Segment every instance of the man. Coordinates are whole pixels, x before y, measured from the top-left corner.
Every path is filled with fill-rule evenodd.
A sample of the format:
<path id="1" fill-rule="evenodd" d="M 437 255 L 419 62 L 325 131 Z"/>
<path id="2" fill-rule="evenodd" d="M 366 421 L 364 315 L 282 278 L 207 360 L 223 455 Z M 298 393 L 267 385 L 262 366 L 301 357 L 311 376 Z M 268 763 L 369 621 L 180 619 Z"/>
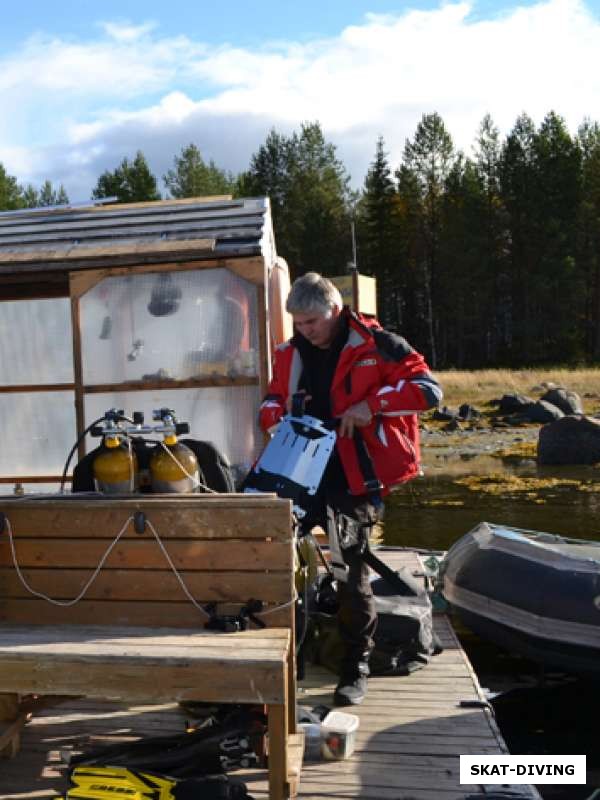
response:
<path id="1" fill-rule="evenodd" d="M 303 391 L 306 413 L 323 420 L 338 419 L 336 448 L 328 464 L 312 508 L 301 522 L 305 533 L 318 524 L 329 532 L 332 549 L 338 544 L 331 539 L 332 521 L 340 535 L 343 574 L 338 579 L 339 627 L 345 649 L 339 681 L 333 698 L 336 705 L 360 704 L 365 696 L 369 671 L 368 663 L 377 621 L 368 568 L 362 558 L 361 538 L 368 534 L 378 517 L 382 492 L 415 476 L 420 471 L 417 413 L 439 404 L 442 393 L 421 355 L 414 351 L 403 338 L 382 329 L 375 320 L 366 319 L 343 307 L 340 293 L 331 281 L 312 271 L 294 281 L 285 306 L 294 320 L 295 336 L 275 350 L 272 384 L 259 412 L 262 430 L 272 429 L 286 412 L 290 413 L 293 394 Z"/>

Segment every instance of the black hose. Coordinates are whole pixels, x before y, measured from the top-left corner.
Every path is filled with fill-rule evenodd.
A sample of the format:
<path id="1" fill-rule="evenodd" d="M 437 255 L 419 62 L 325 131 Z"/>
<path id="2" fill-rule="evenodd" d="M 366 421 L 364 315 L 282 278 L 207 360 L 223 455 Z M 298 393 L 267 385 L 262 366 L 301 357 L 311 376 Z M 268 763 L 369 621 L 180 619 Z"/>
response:
<path id="1" fill-rule="evenodd" d="M 60 492 L 63 492 L 69 466 L 72 458 L 79 445 L 92 428 L 99 423 L 105 420 L 106 416 L 104 414 L 103 417 L 96 419 L 88 426 L 85 429 L 77 439 L 67 457 L 61 478 L 60 488 Z M 123 416 L 118 418 L 134 424 L 132 420 L 125 416 Z"/>

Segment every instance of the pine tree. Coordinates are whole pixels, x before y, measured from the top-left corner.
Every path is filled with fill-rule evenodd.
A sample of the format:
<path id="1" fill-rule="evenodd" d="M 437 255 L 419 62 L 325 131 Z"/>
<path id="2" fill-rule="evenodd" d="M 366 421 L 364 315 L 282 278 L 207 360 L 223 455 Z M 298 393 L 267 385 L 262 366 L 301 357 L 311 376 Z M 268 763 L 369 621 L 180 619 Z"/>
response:
<path id="1" fill-rule="evenodd" d="M 398 221 L 398 261 L 402 265 L 396 277 L 397 286 L 396 305 L 396 325 L 418 349 L 424 351 L 429 340 L 429 313 L 423 285 L 424 240 L 422 234 L 422 223 L 421 219 L 423 198 L 420 185 L 415 174 L 403 164 L 396 171 L 397 183 Z"/>
<path id="2" fill-rule="evenodd" d="M 570 136 L 563 118 L 551 111 L 543 120 L 533 142 L 535 173 L 535 219 L 537 251 L 537 284 L 535 288 L 537 325 L 538 359 L 552 359 L 551 354 L 560 353 L 562 357 L 570 360 L 583 356 L 583 343 L 577 328 L 578 320 L 583 317 L 581 275 L 575 260 L 577 221 L 581 197 L 581 153 L 578 142 Z"/>
<path id="3" fill-rule="evenodd" d="M 287 258 L 293 271 L 296 250 L 288 226 L 291 216 L 288 209 L 288 199 L 293 178 L 294 152 L 297 142 L 296 134 L 289 138 L 271 129 L 265 141 L 251 158 L 249 169 L 238 177 L 235 193 L 237 197 L 264 196 L 269 197 L 278 250 L 280 254 Z"/>
<path id="4" fill-rule="evenodd" d="M 113 172 L 106 171 L 101 175 L 92 193 L 94 199 L 116 196 L 119 203 L 125 203 L 151 201 L 161 199 L 157 189 L 156 179 L 152 173 L 142 152 L 138 151 L 132 163 L 126 157 Z"/>
<path id="5" fill-rule="evenodd" d="M 582 156 L 582 199 L 579 210 L 578 231 L 578 260 L 585 278 L 584 294 L 585 300 L 585 331 L 586 349 L 588 356 L 596 360 L 600 357 L 600 124 L 585 119 L 578 131 L 578 141 Z"/>
<path id="6" fill-rule="evenodd" d="M 479 194 L 479 208 L 471 222 L 472 235 L 478 240 L 478 279 L 481 290 L 482 327 L 485 331 L 485 347 L 480 353 L 481 363 L 496 363 L 499 358 L 506 360 L 512 337 L 512 302 L 510 282 L 510 266 L 507 259 L 506 214 L 500 195 L 500 171 L 501 149 L 499 131 L 487 113 L 480 124 L 474 149 L 475 160 L 474 164 L 478 185 L 472 184 L 473 193 Z"/>
<path id="7" fill-rule="evenodd" d="M 2 163 L 0 163 L 0 210 L 16 210 L 24 206 L 23 193 L 23 189 L 18 183 L 16 178 L 7 173 Z"/>
<path id="8" fill-rule="evenodd" d="M 376 277 L 378 292 L 378 316 L 386 327 L 398 326 L 398 304 L 401 294 L 399 282 L 398 243 L 398 198 L 385 151 L 383 136 L 377 140 L 375 156 L 370 166 L 365 180 L 363 193 L 359 205 L 359 240 L 361 256 L 360 263 L 360 270 Z"/>
<path id="9" fill-rule="evenodd" d="M 535 292 L 535 281 L 531 279 L 536 273 L 536 235 L 535 214 L 536 190 L 534 146 L 535 128 L 532 120 L 527 114 L 520 114 L 502 147 L 499 170 L 501 199 L 507 213 L 507 235 L 509 243 L 510 283 L 512 330 L 510 349 L 514 364 L 518 359 L 531 356 L 530 340 L 534 332 L 536 309 L 534 300 Z"/>
<path id="10" fill-rule="evenodd" d="M 422 200 L 420 219 L 423 242 L 421 265 L 427 318 L 428 336 L 428 354 L 433 367 L 437 364 L 436 341 L 436 331 L 441 323 L 436 314 L 436 306 L 438 298 L 439 245 L 441 232 L 441 206 L 444 189 L 444 183 L 449 174 L 454 158 L 454 152 L 452 140 L 440 116 L 435 112 L 423 116 L 417 128 L 413 141 L 406 141 L 403 157 L 403 167 L 412 173 L 414 179 L 419 188 Z"/>
<path id="11" fill-rule="evenodd" d="M 46 180 L 39 191 L 33 185 L 29 184 L 23 189 L 22 197 L 23 201 L 23 206 L 27 208 L 37 208 L 64 205 L 69 205 L 69 199 L 64 186 L 60 184 L 59 189 L 55 190 L 50 180 Z"/>
<path id="12" fill-rule="evenodd" d="M 197 146 L 192 143 L 181 150 L 181 155 L 174 158 L 174 169 L 169 170 L 162 178 L 171 195 L 176 198 L 198 197 L 205 196 L 230 194 L 234 186 L 234 179 L 216 166 L 212 159 L 207 165 L 203 159 L 201 153 Z"/>
<path id="13" fill-rule="evenodd" d="M 268 195 L 271 200 L 278 252 L 288 260 L 294 276 L 312 269 L 331 275 L 343 273 L 351 251 L 349 178 L 342 163 L 337 158 L 334 146 L 326 141 L 318 123 L 303 124 L 300 133 L 294 133 L 288 138 L 272 129 L 265 142 L 253 156 L 248 171 L 239 178 L 237 190 L 240 195 Z"/>
<path id="14" fill-rule="evenodd" d="M 303 124 L 291 156 L 291 179 L 287 202 L 288 227 L 295 239 L 297 253 L 294 262 L 298 271 L 316 270 L 327 275 L 343 274 L 351 255 L 350 199 L 349 178 L 342 163 L 337 157 L 334 145 L 326 141 L 319 123 Z"/>

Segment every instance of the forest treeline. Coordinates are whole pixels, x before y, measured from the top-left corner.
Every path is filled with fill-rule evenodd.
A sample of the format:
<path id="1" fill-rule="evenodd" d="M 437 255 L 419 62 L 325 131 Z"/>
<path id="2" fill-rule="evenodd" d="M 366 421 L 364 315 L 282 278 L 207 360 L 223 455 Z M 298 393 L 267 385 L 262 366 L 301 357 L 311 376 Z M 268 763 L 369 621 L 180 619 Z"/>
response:
<path id="1" fill-rule="evenodd" d="M 205 160 L 195 143 L 183 148 L 162 180 L 168 198 L 223 194 L 238 196 L 268 195 L 271 199 L 278 252 L 288 260 L 294 276 L 313 268 L 328 275 L 344 274 L 353 260 L 352 228 L 356 236 L 356 261 L 360 272 L 377 277 L 379 317 L 384 325 L 398 331 L 423 352 L 435 368 L 591 363 L 600 359 L 600 125 L 586 119 L 572 136 L 560 115 L 550 111 L 537 128 L 526 113 L 519 116 L 509 134 L 503 139 L 489 114 L 480 123 L 470 155 L 457 149 L 439 113 L 424 114 L 412 138 L 406 141 L 400 164 L 390 164 L 383 138 L 379 139 L 361 191 L 352 190 L 349 173 L 317 122 L 304 124 L 290 136 L 272 130 L 252 157 L 247 170 L 236 176 Z M 131 161 L 125 157 L 115 169 L 101 174 L 92 193 L 94 198 L 116 196 L 121 203 L 161 198 L 159 184 L 140 150 Z M 68 203 L 65 190 L 47 181 L 40 190 L 22 186 L 0 166 L 0 210 Z"/>

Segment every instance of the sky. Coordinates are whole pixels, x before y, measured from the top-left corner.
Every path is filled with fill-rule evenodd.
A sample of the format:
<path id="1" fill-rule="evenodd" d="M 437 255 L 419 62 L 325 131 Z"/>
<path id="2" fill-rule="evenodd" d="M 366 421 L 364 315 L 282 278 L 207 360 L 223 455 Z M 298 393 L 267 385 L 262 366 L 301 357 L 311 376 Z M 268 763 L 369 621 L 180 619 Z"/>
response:
<path id="1" fill-rule="evenodd" d="M 527 112 L 538 126 L 551 109 L 564 117 L 572 134 L 586 117 L 600 121 L 600 0 L 550 0 L 516 3 L 505 0 L 394 1 L 384 0 L 305 0 L 293 3 L 271 0 L 192 1 L 106 0 L 102 3 L 30 0 L 26 3 L 11 3 L 0 28 L 0 163 L 23 184 L 41 185 L 45 178 L 64 185 L 73 203 L 88 200 L 99 175 L 141 149 L 158 179 L 173 165 L 173 159 L 189 142 L 198 145 L 205 159 L 235 173 L 244 169 L 272 127 L 288 135 L 304 122 L 318 120 L 349 171 L 354 186 L 360 188 L 381 134 L 393 169 L 399 165 L 406 140 L 412 138 L 423 114 L 439 112 L 457 147 L 470 155 L 480 121 L 488 112 L 504 137 L 520 113 Z"/>

